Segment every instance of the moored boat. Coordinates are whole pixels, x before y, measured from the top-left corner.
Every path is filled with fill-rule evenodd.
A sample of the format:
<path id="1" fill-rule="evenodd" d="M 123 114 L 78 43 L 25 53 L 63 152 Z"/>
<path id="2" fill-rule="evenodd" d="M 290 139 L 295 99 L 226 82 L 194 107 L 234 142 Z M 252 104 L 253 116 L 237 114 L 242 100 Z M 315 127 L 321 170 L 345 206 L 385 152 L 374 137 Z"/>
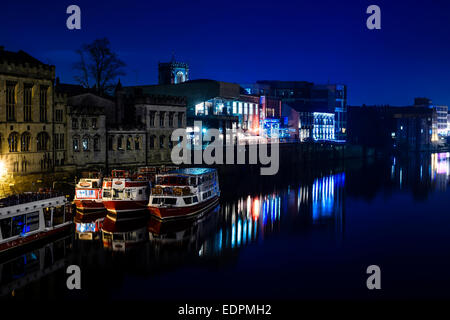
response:
<path id="1" fill-rule="evenodd" d="M 203 213 L 208 210 L 213 209 L 219 202 L 220 191 L 217 170 L 209 168 L 188 168 L 176 170 L 163 174 L 157 175 L 155 184 L 152 189 L 148 204 L 148 209 L 152 215 L 160 219 L 183 218 Z"/>
<path id="2" fill-rule="evenodd" d="M 102 196 L 104 206 L 108 211 L 113 213 L 128 212 L 146 209 L 150 188 L 150 180 L 148 176 L 141 172 L 133 174 L 125 170 L 113 170 L 111 178 L 105 178 L 103 181 Z"/>
<path id="3" fill-rule="evenodd" d="M 72 223 L 72 210 L 71 205 L 65 196 L 61 194 L 53 192 L 35 193 L 30 192 L 11 196 L 0 200 L 0 252 L 10 251 L 68 229 Z"/>
<path id="4" fill-rule="evenodd" d="M 77 210 L 88 212 L 103 210 L 104 208 L 102 197 L 102 179 L 100 175 L 96 172 L 90 172 L 88 178 L 81 178 L 77 184 L 75 188 L 75 193 L 74 202 Z"/>

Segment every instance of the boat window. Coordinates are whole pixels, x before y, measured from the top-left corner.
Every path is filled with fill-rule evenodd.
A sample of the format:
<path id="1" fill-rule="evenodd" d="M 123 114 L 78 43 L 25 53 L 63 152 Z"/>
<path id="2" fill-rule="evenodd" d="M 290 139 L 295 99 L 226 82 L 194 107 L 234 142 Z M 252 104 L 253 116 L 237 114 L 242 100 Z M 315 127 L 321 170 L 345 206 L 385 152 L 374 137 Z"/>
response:
<path id="1" fill-rule="evenodd" d="M 161 198 L 153 198 L 152 203 L 153 204 L 159 204 L 161 201 L 160 202 Z"/>
<path id="2" fill-rule="evenodd" d="M 121 198 L 123 193 L 123 190 L 119 190 L 113 189 L 113 198 Z"/>
<path id="3" fill-rule="evenodd" d="M 142 195 L 142 189 L 139 189 L 138 194 L 141 195 Z"/>
<path id="4" fill-rule="evenodd" d="M 176 198 L 165 198 L 164 201 L 165 204 L 170 205 L 175 205 L 176 203 Z"/>
<path id="5" fill-rule="evenodd" d="M 198 198 L 199 197 L 195 196 L 193 198 L 193 203 L 197 203 L 198 202 Z"/>
<path id="6" fill-rule="evenodd" d="M 185 197 L 184 199 L 183 197 L 185 204 L 191 204 L 192 202 L 192 198 L 190 197 Z"/>
<path id="7" fill-rule="evenodd" d="M 211 196 L 211 191 L 210 191 L 203 193 L 203 200 L 204 200 Z"/>
<path id="8" fill-rule="evenodd" d="M 105 233 L 104 231 L 103 235 L 103 239 L 106 240 L 111 240 L 111 238 L 112 238 L 110 233 Z"/>
<path id="9" fill-rule="evenodd" d="M 39 229 L 39 213 L 37 210 L 36 212 L 28 213 L 26 219 L 27 228 L 27 232 L 29 232 L 34 231 Z"/>
<path id="10" fill-rule="evenodd" d="M 8 218 L 0 220 L 0 227 L 3 239 L 5 239 L 11 237 L 11 218 Z"/>
<path id="11" fill-rule="evenodd" d="M 43 208 L 44 215 L 45 227 L 51 227 L 52 225 L 52 219 L 51 212 L 51 208 L 47 207 L 48 208 Z"/>
<path id="12" fill-rule="evenodd" d="M 55 226 L 63 223 L 64 221 L 64 207 L 62 206 L 58 206 L 60 207 L 55 207 L 53 211 L 53 225 Z"/>
<path id="13" fill-rule="evenodd" d="M 25 215 L 20 215 L 12 217 L 12 236 L 16 236 L 26 232 L 25 217 Z"/>
<path id="14" fill-rule="evenodd" d="M 110 198 L 111 196 L 111 195 L 110 191 L 106 191 L 106 189 L 103 193 L 103 197 L 106 198 Z"/>
<path id="15" fill-rule="evenodd" d="M 197 185 L 196 177 L 191 177 L 190 180 L 190 185 L 195 186 Z"/>

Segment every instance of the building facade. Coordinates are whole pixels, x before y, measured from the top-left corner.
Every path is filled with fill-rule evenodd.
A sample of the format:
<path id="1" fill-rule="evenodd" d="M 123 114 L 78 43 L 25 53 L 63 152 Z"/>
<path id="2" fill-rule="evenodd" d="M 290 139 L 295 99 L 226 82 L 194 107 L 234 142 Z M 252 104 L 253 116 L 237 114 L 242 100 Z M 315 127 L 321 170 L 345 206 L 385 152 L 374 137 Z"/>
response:
<path id="1" fill-rule="evenodd" d="M 55 152 L 53 141 L 54 125 L 54 100 L 53 83 L 55 76 L 55 67 L 41 62 L 23 51 L 15 52 L 7 51 L 0 47 L 0 160 L 3 168 L 14 174 L 23 174 L 52 171 L 54 166 Z M 56 127 L 59 131 L 61 122 Z M 58 162 L 61 158 L 61 154 L 59 154 Z"/>
<path id="2" fill-rule="evenodd" d="M 147 136 L 146 151 L 148 163 L 171 163 L 171 152 L 175 143 L 171 139 L 173 131 L 180 128 L 186 128 L 186 102 L 184 98 L 178 97 L 150 95 L 142 95 L 133 98 L 137 121 L 144 127 Z"/>
<path id="3" fill-rule="evenodd" d="M 347 87 L 342 84 L 327 84 L 323 85 L 305 81 L 283 81 L 261 80 L 253 84 L 242 84 L 243 89 L 248 93 L 280 99 L 283 103 L 295 105 L 297 109 L 304 109 L 313 112 L 334 114 L 334 135 L 327 136 L 334 136 L 333 140 L 346 140 L 347 122 Z M 304 120 L 305 126 L 309 127 L 310 119 L 312 115 L 305 114 Z M 307 132 L 307 128 L 302 128 L 304 138 L 308 135 L 312 135 Z"/>

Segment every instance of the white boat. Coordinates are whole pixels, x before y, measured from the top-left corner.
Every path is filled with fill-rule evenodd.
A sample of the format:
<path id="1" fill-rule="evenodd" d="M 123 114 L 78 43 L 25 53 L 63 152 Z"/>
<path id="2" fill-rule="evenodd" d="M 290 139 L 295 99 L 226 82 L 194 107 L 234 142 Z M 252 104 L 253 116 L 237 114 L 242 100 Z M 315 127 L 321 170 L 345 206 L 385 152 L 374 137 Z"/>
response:
<path id="1" fill-rule="evenodd" d="M 25 193 L 8 197 L 0 200 L 0 252 L 8 251 L 50 236 L 68 229 L 72 223 L 72 211 L 71 204 L 64 195 L 51 192 L 43 193 Z"/>
<path id="2" fill-rule="evenodd" d="M 157 175 L 155 185 L 152 189 L 148 204 L 148 208 L 151 214 L 160 219 L 181 218 L 196 215 L 212 209 L 218 204 L 220 195 L 218 176 L 217 170 L 210 168 L 187 168 L 171 171 L 164 174 Z"/>

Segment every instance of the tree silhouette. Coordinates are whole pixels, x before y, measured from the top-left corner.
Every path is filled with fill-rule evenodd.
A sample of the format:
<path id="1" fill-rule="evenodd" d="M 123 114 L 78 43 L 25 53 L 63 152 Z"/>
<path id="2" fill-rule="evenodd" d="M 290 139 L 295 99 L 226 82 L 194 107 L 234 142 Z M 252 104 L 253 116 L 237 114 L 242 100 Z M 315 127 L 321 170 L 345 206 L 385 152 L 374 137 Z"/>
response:
<path id="1" fill-rule="evenodd" d="M 105 38 L 95 40 L 91 43 L 82 45 L 82 47 L 76 51 L 80 58 L 78 62 L 73 65 L 74 70 L 76 70 L 80 73 L 74 77 L 77 82 L 85 88 L 90 88 L 92 84 L 96 92 L 101 95 L 110 93 L 114 87 L 115 83 L 115 79 L 119 76 L 125 75 L 123 68 L 125 67 L 125 63 L 119 59 L 116 53 L 111 50 L 109 40 Z"/>

